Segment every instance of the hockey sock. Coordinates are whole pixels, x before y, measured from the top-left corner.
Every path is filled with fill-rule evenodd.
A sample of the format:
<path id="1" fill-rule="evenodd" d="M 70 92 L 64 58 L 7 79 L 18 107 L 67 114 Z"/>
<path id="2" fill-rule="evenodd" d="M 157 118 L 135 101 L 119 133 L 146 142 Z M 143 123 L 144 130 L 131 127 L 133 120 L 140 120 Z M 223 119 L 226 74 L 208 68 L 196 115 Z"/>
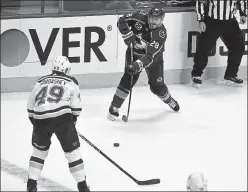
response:
<path id="1" fill-rule="evenodd" d="M 45 151 L 43 151 L 39 150 L 35 148 L 33 149 L 33 153 L 30 159 L 29 165 L 28 174 L 29 179 L 38 180 L 39 177 L 44 165 L 45 160 L 48 155 L 49 150 Z"/>
<path id="2" fill-rule="evenodd" d="M 69 168 L 72 175 L 76 181 L 77 182 L 81 182 L 85 180 L 85 176 L 83 160 L 82 161 L 81 155 L 79 149 L 76 149 L 68 153 L 65 153 L 65 155 L 67 159 L 69 164 Z"/>
<path id="3" fill-rule="evenodd" d="M 168 90 L 167 90 L 165 94 L 161 96 L 158 96 L 163 102 L 168 104 L 170 102 L 171 98 L 171 96 Z"/>
<path id="4" fill-rule="evenodd" d="M 118 86 L 114 96 L 113 98 L 112 105 L 117 108 L 120 108 L 125 100 L 128 96 L 129 92 L 129 90 L 121 86 Z"/>

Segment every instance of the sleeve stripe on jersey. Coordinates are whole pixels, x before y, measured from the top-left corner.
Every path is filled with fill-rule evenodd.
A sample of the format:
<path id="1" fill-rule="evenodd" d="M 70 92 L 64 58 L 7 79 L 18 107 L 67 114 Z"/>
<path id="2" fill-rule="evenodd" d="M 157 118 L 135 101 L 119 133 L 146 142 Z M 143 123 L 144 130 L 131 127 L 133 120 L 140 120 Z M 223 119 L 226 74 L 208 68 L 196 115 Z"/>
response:
<path id="1" fill-rule="evenodd" d="M 34 110 L 27 109 L 28 113 L 34 113 Z"/>
<path id="2" fill-rule="evenodd" d="M 34 115 L 34 113 L 28 113 L 28 117 L 33 117 Z"/>
<path id="3" fill-rule="evenodd" d="M 133 35 L 133 31 L 128 32 L 127 34 L 123 34 L 122 36 L 124 40 L 125 39 L 129 38 Z"/>
<path id="4" fill-rule="evenodd" d="M 77 116 L 79 116 L 81 112 L 82 111 L 72 111 L 72 115 Z"/>
<path id="5" fill-rule="evenodd" d="M 34 111 L 29 109 L 27 109 L 28 113 L 28 117 L 33 117 L 34 113 Z"/>
<path id="6" fill-rule="evenodd" d="M 82 108 L 71 108 L 72 114 L 78 116 L 79 116 L 82 110 Z"/>
<path id="7" fill-rule="evenodd" d="M 77 111 L 82 111 L 82 108 L 72 108 L 71 106 L 71 110 L 76 112 Z"/>

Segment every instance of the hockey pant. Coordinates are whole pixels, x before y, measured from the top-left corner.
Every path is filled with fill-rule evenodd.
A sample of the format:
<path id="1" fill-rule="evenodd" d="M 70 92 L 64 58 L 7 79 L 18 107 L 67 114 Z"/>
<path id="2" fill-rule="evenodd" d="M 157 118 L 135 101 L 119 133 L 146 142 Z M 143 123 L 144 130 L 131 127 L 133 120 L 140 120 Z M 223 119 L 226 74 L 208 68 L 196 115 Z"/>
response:
<path id="1" fill-rule="evenodd" d="M 164 82 L 163 62 L 162 53 L 153 61 L 155 62 L 145 69 L 146 72 L 148 77 L 148 83 L 150 87 L 150 90 L 156 95 L 163 101 L 167 104 L 169 102 L 171 97 L 169 93 L 168 89 Z M 123 75 L 117 88 L 113 98 L 112 105 L 117 108 L 120 108 L 125 100 L 127 98 L 130 91 L 130 88 L 133 88 L 136 83 L 139 79 L 140 73 L 137 74 L 133 76 L 133 79 L 132 84 L 130 87 L 131 81 L 131 75 L 128 74 L 126 70 L 125 69 L 124 75 Z M 131 59 L 130 49 L 127 49 L 126 54 L 126 65 L 130 65 Z M 133 59 L 134 61 L 140 58 L 137 55 L 133 54 Z"/>
<path id="2" fill-rule="evenodd" d="M 51 138 L 54 133 L 57 137 L 65 154 L 65 156 L 68 161 L 69 168 L 71 173 L 77 182 L 80 182 L 85 180 L 84 168 L 84 164 L 79 150 L 80 144 L 76 129 L 73 121 L 69 121 L 69 122 L 61 124 L 55 125 L 49 125 L 40 127 L 36 126 L 33 130 L 32 140 L 32 144 L 34 148 L 33 153 L 30 159 L 29 165 L 28 174 L 29 179 L 38 180 L 39 177 L 44 165 L 44 163 L 48 155 L 49 150 L 51 143 Z M 58 159 L 55 161 L 59 161 Z"/>

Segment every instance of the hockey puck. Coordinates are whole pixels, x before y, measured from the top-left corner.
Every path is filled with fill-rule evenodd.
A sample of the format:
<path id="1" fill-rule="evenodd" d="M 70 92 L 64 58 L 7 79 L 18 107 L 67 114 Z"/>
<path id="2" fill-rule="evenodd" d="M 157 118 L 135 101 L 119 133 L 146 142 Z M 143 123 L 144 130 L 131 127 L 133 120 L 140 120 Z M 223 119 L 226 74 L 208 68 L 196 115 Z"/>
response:
<path id="1" fill-rule="evenodd" d="M 118 143 L 114 143 L 114 147 L 119 147 L 121 145 Z"/>

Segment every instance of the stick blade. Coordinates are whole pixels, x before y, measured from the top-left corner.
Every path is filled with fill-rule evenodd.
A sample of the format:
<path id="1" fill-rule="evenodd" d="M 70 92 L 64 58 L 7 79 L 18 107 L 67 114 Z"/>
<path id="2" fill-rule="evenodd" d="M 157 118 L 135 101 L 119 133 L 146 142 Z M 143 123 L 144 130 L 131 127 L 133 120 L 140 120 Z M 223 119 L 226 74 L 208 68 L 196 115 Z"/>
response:
<path id="1" fill-rule="evenodd" d="M 124 122 L 128 122 L 128 118 L 125 114 L 124 116 L 123 114 L 122 119 Z"/>
<path id="2" fill-rule="evenodd" d="M 138 185 L 150 185 L 159 184 L 160 183 L 160 179 L 150 179 L 152 180 L 138 181 Z"/>

